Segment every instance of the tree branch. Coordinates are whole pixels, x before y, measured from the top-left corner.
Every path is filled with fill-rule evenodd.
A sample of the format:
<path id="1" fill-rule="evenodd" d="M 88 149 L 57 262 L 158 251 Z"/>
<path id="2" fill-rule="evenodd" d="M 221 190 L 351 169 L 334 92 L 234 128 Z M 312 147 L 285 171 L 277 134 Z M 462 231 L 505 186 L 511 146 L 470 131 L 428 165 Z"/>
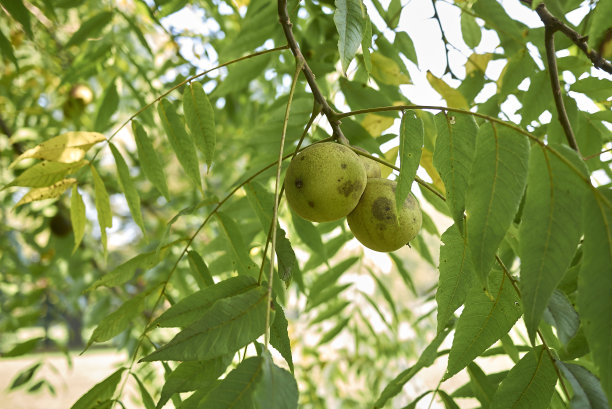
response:
<path id="1" fill-rule="evenodd" d="M 612 64 L 595 51 L 589 48 L 587 43 L 588 37 L 583 36 L 554 16 L 550 12 L 546 7 L 544 3 L 540 3 L 536 8 L 536 11 L 546 28 L 550 28 L 554 31 L 560 31 L 564 34 L 585 53 L 585 54 L 591 61 L 595 67 L 612 74 Z M 520 0 L 524 3 L 531 5 L 531 0 Z"/>
<path id="2" fill-rule="evenodd" d="M 449 51 L 449 45 L 452 46 L 452 44 L 448 41 L 441 23 L 441 20 L 437 11 L 436 0 L 431 0 L 434 13 L 432 17 L 437 21 L 440 30 L 443 43 L 444 43 L 446 60 L 446 66 L 444 74 L 449 73 L 453 79 L 459 79 L 453 72 L 450 66 Z"/>
<path id="3" fill-rule="evenodd" d="M 569 145 L 577 152 L 580 152 L 564 105 L 558 74 L 554 42 L 554 37 L 555 29 L 547 25 L 545 27 L 545 45 L 547 62 L 552 91 L 559 119 Z"/>
<path id="4" fill-rule="evenodd" d="M 282 27 L 289 46 L 296 60 L 302 64 L 302 70 L 316 101 L 321 105 L 323 114 L 326 116 L 332 128 L 334 136 L 340 143 L 347 145 L 350 143 L 343 134 L 340 125 L 340 121 L 335 111 L 330 106 L 322 94 L 316 82 L 315 76 L 302 54 L 298 44 L 292 31 L 292 24 L 289 17 L 287 9 L 287 0 L 278 0 L 278 9 L 279 21 Z"/>

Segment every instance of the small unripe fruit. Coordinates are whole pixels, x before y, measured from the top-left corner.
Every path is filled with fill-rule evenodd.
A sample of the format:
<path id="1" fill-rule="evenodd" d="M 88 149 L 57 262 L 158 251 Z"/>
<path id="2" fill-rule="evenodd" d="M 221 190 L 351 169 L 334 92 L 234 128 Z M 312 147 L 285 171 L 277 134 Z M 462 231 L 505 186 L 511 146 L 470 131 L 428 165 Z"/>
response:
<path id="1" fill-rule="evenodd" d="M 395 194 L 397 182 L 379 178 L 368 179 L 366 188 L 357 206 L 347 217 L 350 229 L 356 238 L 365 246 L 373 250 L 381 252 L 390 252 L 399 249 L 417 236 L 422 224 L 422 215 L 418 203 L 412 194 L 408 195 L 398 215 L 396 207 Z"/>
<path id="2" fill-rule="evenodd" d="M 367 178 L 381 178 L 381 171 L 380 164 L 376 161 L 361 155 L 357 155 L 363 164 L 366 170 Z M 360 147 L 353 147 L 356 149 L 365 153 L 369 153 L 368 151 Z"/>
<path id="3" fill-rule="evenodd" d="M 291 162 L 286 172 L 285 183 L 286 196 L 289 206 L 300 216 L 305 219 L 316 222 L 334 221 L 344 217 L 354 209 L 365 188 L 367 179 L 365 168 L 355 153 L 350 148 L 337 143 L 325 142 L 311 145 L 296 155 Z"/>

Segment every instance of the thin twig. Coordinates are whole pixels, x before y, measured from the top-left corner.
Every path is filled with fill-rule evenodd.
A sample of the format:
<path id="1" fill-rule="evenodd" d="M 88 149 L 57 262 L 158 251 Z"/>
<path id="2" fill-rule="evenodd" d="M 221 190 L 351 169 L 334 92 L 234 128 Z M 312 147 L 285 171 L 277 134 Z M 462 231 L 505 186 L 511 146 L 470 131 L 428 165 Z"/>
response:
<path id="1" fill-rule="evenodd" d="M 330 106 L 325 98 L 322 94 L 316 82 L 315 76 L 305 59 L 301 51 L 292 31 L 292 24 L 289 18 L 287 7 L 287 0 L 278 0 L 278 9 L 279 21 L 283 29 L 288 45 L 297 61 L 303 61 L 302 70 L 316 101 L 321 105 L 323 113 L 327 118 L 333 131 L 333 134 L 337 141 L 348 146 L 349 142 L 344 135 L 340 127 L 340 122 L 337 114 Z"/>
<path id="2" fill-rule="evenodd" d="M 437 11 L 436 0 L 431 0 L 432 5 L 433 7 L 434 13 L 432 17 L 437 21 L 441 34 L 442 40 L 444 44 L 445 50 L 446 62 L 446 66 L 444 74 L 449 73 L 453 79 L 459 79 L 453 72 L 450 66 L 449 51 L 449 45 L 451 45 L 446 36 L 444 30 L 442 26 L 441 20 Z"/>
<path id="3" fill-rule="evenodd" d="M 560 122 L 566 136 L 569 145 L 577 152 L 580 152 L 564 105 L 561 88 L 559 80 L 555 51 L 554 40 L 554 34 L 556 30 L 547 24 L 545 27 L 545 44 L 546 56 L 549 74 L 553 96 L 557 110 L 559 122 Z"/>

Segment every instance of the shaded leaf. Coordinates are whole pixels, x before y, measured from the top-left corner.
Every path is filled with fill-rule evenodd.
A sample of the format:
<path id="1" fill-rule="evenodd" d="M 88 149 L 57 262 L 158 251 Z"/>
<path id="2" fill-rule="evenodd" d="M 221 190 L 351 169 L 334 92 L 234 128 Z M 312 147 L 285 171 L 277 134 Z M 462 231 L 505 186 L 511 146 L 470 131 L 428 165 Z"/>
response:
<path id="1" fill-rule="evenodd" d="M 223 379 L 199 404 L 197 408 L 216 409 L 226 409 L 235 408 L 254 409 L 258 408 L 253 401 L 255 391 L 264 376 L 264 359 L 258 356 L 248 358 L 244 360 Z"/>
<path id="2" fill-rule="evenodd" d="M 94 127 L 97 131 L 104 131 L 109 128 L 111 117 L 117 111 L 119 104 L 119 97 L 116 85 L 116 79 L 112 79 L 104 91 L 103 96 L 99 104 L 95 120 Z"/>
<path id="3" fill-rule="evenodd" d="M 335 0 L 336 9 L 334 13 L 334 22 L 339 35 L 338 46 L 343 72 L 346 74 L 347 69 L 355 54 L 361 44 L 363 35 L 363 21 L 364 17 L 363 13 L 361 0 Z"/>
<path id="4" fill-rule="evenodd" d="M 142 403 L 143 402 L 145 409 L 155 409 L 155 404 L 151 396 L 147 390 L 145 386 L 139 378 L 133 371 L 131 374 L 135 379 L 137 382 L 140 393 Z"/>
<path id="5" fill-rule="evenodd" d="M 196 280 L 201 289 L 208 287 L 213 286 L 215 283 L 209 270 L 208 267 L 202 258 L 196 251 L 190 250 L 187 254 L 189 264 Z"/>
<path id="6" fill-rule="evenodd" d="M 150 251 L 152 252 L 141 253 L 116 267 L 111 271 L 101 277 L 88 287 L 87 291 L 93 290 L 101 286 L 112 287 L 121 285 L 132 279 L 138 269 L 148 270 L 157 264 L 163 256 L 165 252 L 159 253 L 155 251 Z"/>
<path id="7" fill-rule="evenodd" d="M 463 312 L 457 322 L 455 335 L 449 355 L 448 366 L 444 379 L 448 379 L 464 368 L 478 356 L 482 354 L 485 350 L 509 331 L 521 315 L 521 309 L 518 303 L 518 297 L 508 278 L 501 271 L 493 270 L 489 279 L 490 284 L 489 295 L 479 286 L 472 286 L 467 295 Z"/>
<path id="8" fill-rule="evenodd" d="M 0 0 L 0 3 L 5 10 L 17 21 L 20 23 L 28 37 L 32 38 L 33 34 L 31 29 L 30 14 L 28 10 L 24 5 L 22 0 Z"/>
<path id="9" fill-rule="evenodd" d="M 168 200 L 170 200 L 164 169 L 152 144 L 144 129 L 137 121 L 133 120 L 132 123 L 132 127 L 138 152 L 140 162 L 140 166 L 144 174 L 161 194 Z"/>
<path id="10" fill-rule="evenodd" d="M 291 345 L 288 333 L 288 322 L 281 306 L 275 301 L 274 306 L 275 317 L 270 329 L 270 343 L 274 348 L 278 350 L 289 366 L 290 370 L 294 372 L 294 366 L 292 358 Z"/>
<path id="11" fill-rule="evenodd" d="M 173 305 L 154 321 L 151 323 L 150 327 L 185 327 L 190 325 L 201 318 L 206 311 L 218 300 L 238 295 L 258 287 L 256 280 L 249 276 L 233 276 L 218 283 L 185 297 Z"/>
<path id="12" fill-rule="evenodd" d="M 557 366 L 560 368 L 563 374 L 569 381 L 573 390 L 573 395 L 570 402 L 571 407 L 578 409 L 609 409 L 608 400 L 597 377 L 584 367 L 576 364 L 556 361 Z"/>
<path id="13" fill-rule="evenodd" d="M 472 116 L 440 113 L 436 117 L 436 125 L 438 132 L 433 159 L 433 164 L 437 170 L 444 184 L 447 202 L 453 218 L 460 231 L 463 231 L 463 223 L 465 205 L 469 179 L 476 148 L 476 136 L 478 132 L 478 127 Z"/>
<path id="14" fill-rule="evenodd" d="M 259 268 L 250 257 L 248 248 L 244 241 L 240 228 L 234 220 L 223 212 L 216 212 L 217 219 L 222 235 L 225 239 L 229 248 L 228 254 L 231 256 L 234 265 L 239 274 L 244 275 L 249 275 L 254 276 L 258 275 Z"/>
<path id="15" fill-rule="evenodd" d="M 10 60 L 15 66 L 18 71 L 19 67 L 18 61 L 15 56 L 13 48 L 11 42 L 5 36 L 0 29 L 0 51 L 4 57 Z"/>
<path id="16" fill-rule="evenodd" d="M 65 45 L 66 48 L 74 45 L 78 45 L 87 39 L 97 36 L 112 19 L 113 15 L 113 11 L 103 11 L 98 13 L 82 23 L 78 30 L 74 33 Z"/>
<path id="17" fill-rule="evenodd" d="M 398 214 L 410 192 L 420 161 L 424 135 L 423 128 L 423 122 L 412 110 L 408 110 L 403 113 L 400 125 L 400 143 L 399 147 L 400 169 L 399 175 L 397 179 L 397 186 L 395 191 L 396 203 Z"/>
<path id="18" fill-rule="evenodd" d="M 83 395 L 72 405 L 71 409 L 89 409 L 98 408 L 100 404 L 106 402 L 112 398 L 119 383 L 123 372 L 127 368 L 120 368 L 101 382 L 95 385 L 87 392 Z"/>
<path id="19" fill-rule="evenodd" d="M 83 159 L 87 150 L 97 143 L 105 140 L 104 135 L 96 132 L 82 132 L 68 132 L 57 136 L 39 144 L 35 147 L 27 150 L 16 158 L 9 167 L 13 167 L 19 161 L 26 158 L 33 158 L 51 161 L 68 163 L 77 162 Z"/>
<path id="20" fill-rule="evenodd" d="M 207 310 L 202 314 L 200 319 L 196 321 L 177 334 L 171 341 L 154 352 L 140 360 L 145 362 L 163 360 L 176 360 L 183 361 L 211 359 L 229 353 L 233 353 L 256 339 L 265 332 L 267 291 L 264 287 L 259 286 L 248 291 L 238 295 L 218 300 Z"/>
<path id="21" fill-rule="evenodd" d="M 38 362 L 18 374 L 10 385 L 9 390 L 15 389 L 25 384 L 31 380 L 41 366 L 42 362 Z"/>
<path id="22" fill-rule="evenodd" d="M 203 193 L 198 160 L 194 140 L 186 131 L 183 121 L 175 111 L 173 106 L 166 99 L 162 99 L 158 105 L 158 113 L 167 136 L 180 164 L 193 184 Z"/>
<path id="23" fill-rule="evenodd" d="M 483 407 L 488 407 L 496 390 L 497 384 L 493 383 L 476 363 L 472 362 L 467 365 L 467 370 L 470 380 L 471 387 L 475 397 L 476 397 Z"/>
<path id="24" fill-rule="evenodd" d="M 577 302 L 586 337 L 593 357 L 593 361 L 599 370 L 602 387 L 607 396 L 609 401 L 612 400 L 612 210 L 610 206 L 612 199 L 612 193 L 609 189 L 601 188 L 592 190 L 585 201 L 583 212 L 584 237 L 583 242 L 583 260 L 578 281 Z"/>
<path id="25" fill-rule="evenodd" d="M 129 169 L 124 159 L 113 143 L 109 143 L 110 148 L 116 164 L 119 177 L 119 183 L 124 193 L 129 208 L 135 222 L 140 228 L 144 235 L 146 236 L 140 205 L 140 197 L 134 183 L 131 178 Z"/>
<path id="26" fill-rule="evenodd" d="M 558 290 L 555 290 L 550 298 L 549 302 L 543 315 L 543 319 L 551 325 L 555 326 L 559 340 L 566 345 L 577 334 L 580 323 L 579 315 L 578 314 L 564 293 Z"/>
<path id="27" fill-rule="evenodd" d="M 310 286 L 309 290 L 310 294 L 319 294 L 320 292 L 336 283 L 340 276 L 359 260 L 359 257 L 351 257 L 343 260 L 323 274 L 320 274 L 316 279 Z"/>
<path id="28" fill-rule="evenodd" d="M 582 178 L 548 150 L 538 146 L 531 151 L 525 203 L 519 231 L 519 247 L 521 262 L 520 274 L 522 303 L 525 315 L 524 320 L 531 340 L 533 343 L 538 325 L 551 296 L 571 262 L 582 233 L 582 227 L 575 215 L 580 212 L 585 191 Z M 581 171 L 584 177 L 588 176 L 583 162 L 570 147 L 556 144 L 555 149 Z"/>
<path id="29" fill-rule="evenodd" d="M 509 408 L 518 409 L 522 408 L 529 409 L 547 409 L 553 394 L 557 378 L 553 363 L 551 359 L 543 346 L 538 346 L 528 353 L 511 369 L 506 378 L 502 381 L 493 397 L 493 401 L 490 407 L 492 409 L 498 409 Z"/>
<path id="30" fill-rule="evenodd" d="M 259 382 L 257 383 L 253 392 L 253 399 L 254 407 L 260 409 L 298 409 L 298 390 L 297 383 L 293 376 L 287 371 L 275 365 L 269 351 L 264 351 L 262 355 L 262 376 Z"/>
<path id="31" fill-rule="evenodd" d="M 15 357 L 30 353 L 32 351 L 37 347 L 44 338 L 45 337 L 36 337 L 19 343 L 12 348 L 8 351 L 2 354 L 3 358 Z"/>
<path id="32" fill-rule="evenodd" d="M 200 83 L 191 82 L 185 89 L 183 96 L 183 108 L 187 124 L 193 136 L 195 144 L 204 155 L 207 165 L 210 170 L 214 157 L 216 141 L 216 133 L 213 107 L 203 89 Z"/>
<path id="33" fill-rule="evenodd" d="M 418 66 L 418 57 L 412 40 L 409 36 L 405 31 L 400 31 L 396 33 L 394 41 L 394 46 L 408 59 Z"/>
<path id="34" fill-rule="evenodd" d="M 444 245 L 440 247 L 439 282 L 436 297 L 438 308 L 437 321 L 438 319 L 438 332 L 442 331 L 457 309 L 463 304 L 472 285 L 474 272 L 471 257 L 466 241 L 459 232 L 456 225 L 452 225 L 442 235 L 441 240 Z"/>
<path id="35" fill-rule="evenodd" d="M 214 98 L 218 98 L 243 89 L 249 85 L 249 83 L 262 74 L 269 64 L 271 60 L 271 54 L 264 54 L 241 62 L 238 64 L 234 64 L 228 69 L 228 74 L 215 89 L 211 95 Z"/>
<path id="36" fill-rule="evenodd" d="M 529 144 L 527 138 L 506 127 L 498 127 L 491 123 L 482 126 L 478 132 L 475 155 L 466 200 L 466 226 L 468 242 L 471 252 L 476 273 L 482 283 L 487 287 L 486 279 L 493 264 L 495 254 L 518 210 L 526 184 L 529 155 Z"/>
<path id="37" fill-rule="evenodd" d="M 105 255 L 107 251 L 107 239 L 106 228 L 112 227 L 112 213 L 110 205 L 110 199 L 103 181 L 98 174 L 93 165 L 90 165 L 94 186 L 95 204 L 97 212 L 97 216 L 100 228 L 101 240 Z"/>

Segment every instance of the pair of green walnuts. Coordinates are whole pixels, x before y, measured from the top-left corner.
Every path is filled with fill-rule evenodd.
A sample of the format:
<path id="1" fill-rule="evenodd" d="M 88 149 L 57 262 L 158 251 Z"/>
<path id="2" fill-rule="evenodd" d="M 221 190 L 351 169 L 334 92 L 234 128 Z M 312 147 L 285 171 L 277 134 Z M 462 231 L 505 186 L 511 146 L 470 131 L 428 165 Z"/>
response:
<path id="1" fill-rule="evenodd" d="M 349 227 L 354 235 L 364 246 L 379 252 L 390 252 L 400 248 L 416 237 L 421 227 L 422 217 L 417 200 L 409 193 L 398 215 L 395 198 L 396 182 L 381 178 L 380 168 L 377 162 L 357 154 L 347 146 L 332 142 L 312 144 L 296 155 L 288 167 L 285 180 L 285 187 L 287 200 L 292 210 L 304 219 L 315 222 L 332 221 L 347 217 Z"/>

